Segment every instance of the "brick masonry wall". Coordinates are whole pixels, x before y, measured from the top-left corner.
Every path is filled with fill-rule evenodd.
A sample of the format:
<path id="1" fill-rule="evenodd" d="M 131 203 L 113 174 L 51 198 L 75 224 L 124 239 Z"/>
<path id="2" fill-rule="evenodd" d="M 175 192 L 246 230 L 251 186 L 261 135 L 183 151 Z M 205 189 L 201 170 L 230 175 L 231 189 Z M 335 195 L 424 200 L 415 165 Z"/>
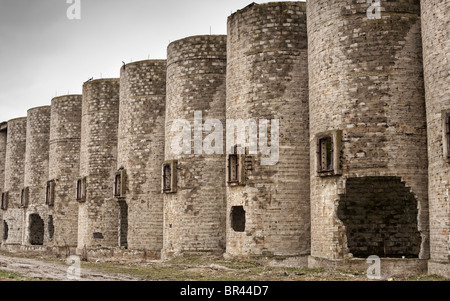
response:
<path id="1" fill-rule="evenodd" d="M 21 244 L 22 242 L 24 215 L 24 210 L 19 208 L 21 191 L 24 183 L 25 157 L 26 145 L 27 117 L 8 121 L 7 147 L 6 152 L 5 177 L 4 191 L 9 193 L 8 209 L 3 214 L 3 219 L 8 225 L 8 239 L 2 243 L 9 244 Z"/>
<path id="2" fill-rule="evenodd" d="M 49 208 L 53 219 L 54 231 L 54 237 L 51 245 L 60 247 L 64 246 L 77 247 L 78 225 L 78 203 L 75 198 L 76 192 L 76 182 L 79 176 L 80 160 L 81 126 L 82 95 L 69 95 L 57 97 L 53 99 L 51 109 L 49 163 L 50 161 L 48 180 L 55 180 L 55 195 L 54 206 Z"/>
<path id="3" fill-rule="evenodd" d="M 450 63 L 450 2 L 438 0 L 427 0 L 421 2 L 424 61 L 425 87 L 427 107 L 429 178 L 430 221 L 431 259 L 436 261 L 449 262 L 450 256 L 450 201 L 449 197 L 450 183 L 450 164 L 448 159 L 444 157 L 444 145 L 443 132 L 445 128 L 443 124 L 442 111 L 450 112 L 450 71 L 449 67 Z M 450 275 L 448 267 L 446 276 Z"/>
<path id="4" fill-rule="evenodd" d="M 268 119 L 279 119 L 280 124 L 279 161 L 275 166 L 264 166 L 260 164 L 261 155 L 248 155 L 246 161 L 246 186 L 227 186 L 227 253 L 231 255 L 304 255 L 310 253 L 310 221 L 309 158 L 308 75 L 306 15 L 306 4 L 298 2 L 281 2 L 258 5 L 252 5 L 230 16 L 228 20 L 227 114 L 227 119 Z M 246 212 L 245 232 L 235 232 L 231 226 L 230 215 L 232 206 L 243 206 Z M 269 143 L 272 138 L 269 129 L 268 135 Z M 240 128 L 236 132 L 240 132 L 246 129 Z"/>
<path id="5" fill-rule="evenodd" d="M 29 191 L 29 201 L 28 206 L 25 210 L 24 232 L 22 245 L 30 245 L 30 236 L 34 235 L 34 228 L 30 228 L 30 220 L 29 216 L 32 214 L 38 214 L 44 221 L 44 229 L 36 229 L 44 231 L 44 244 L 48 244 L 49 239 L 47 226 L 48 216 L 48 207 L 45 203 L 46 195 L 46 183 L 48 178 L 49 164 L 49 153 L 50 121 L 51 106 L 45 106 L 28 110 L 27 125 L 24 182 L 24 187 L 28 187 Z M 42 233 L 37 234 L 42 236 Z"/>
<path id="6" fill-rule="evenodd" d="M 163 196 L 161 192 L 161 167 L 164 161 L 164 142 L 166 94 L 166 74 L 167 62 L 163 60 L 149 60 L 129 64 L 121 69 L 120 96 L 120 106 L 118 152 L 118 161 L 117 168 L 124 168 L 126 172 L 126 185 L 125 200 L 128 206 L 128 225 L 127 236 L 128 248 L 134 250 L 146 250 L 160 252 L 163 244 Z"/>
<path id="7" fill-rule="evenodd" d="M 208 119 L 217 119 L 225 126 L 226 60 L 226 36 L 195 36 L 171 43 L 168 48 L 166 127 L 165 132 L 165 160 L 178 160 L 177 193 L 164 195 L 164 230 L 163 255 L 179 254 L 184 251 L 216 251 L 223 252 L 225 247 L 225 154 L 199 155 L 189 154 L 176 155 L 172 148 L 173 141 L 180 132 L 171 132 L 173 122 L 178 119 L 188 120 L 193 129 L 194 111 L 202 111 L 204 121 Z M 203 138 L 210 133 L 205 132 Z"/>
<path id="8" fill-rule="evenodd" d="M 119 111 L 119 99 L 120 79 L 100 79 L 84 83 L 83 88 L 82 119 L 81 136 L 80 167 L 80 177 L 87 177 L 86 186 L 86 202 L 79 205 L 78 235 L 78 249 L 85 248 L 106 248 L 118 246 L 118 220 L 119 208 L 117 200 L 113 196 L 114 179 L 117 165 L 117 143 Z"/>
<path id="9" fill-rule="evenodd" d="M 421 30 L 419 1 L 382 1 L 381 19 L 369 19 L 366 12 L 370 5 L 363 1 L 339 0 L 308 0 L 308 18 L 310 101 L 312 233 L 312 255 L 332 259 L 348 256 L 345 226 L 336 214 L 340 195 L 345 195 L 345 179 L 354 177 L 391 176 L 400 178 L 416 197 L 418 204 L 418 228 L 422 237 L 420 258 L 429 258 L 428 223 L 426 124 L 422 64 Z M 341 176 L 317 177 L 316 138 L 318 134 L 330 130 L 343 130 L 340 154 Z"/>

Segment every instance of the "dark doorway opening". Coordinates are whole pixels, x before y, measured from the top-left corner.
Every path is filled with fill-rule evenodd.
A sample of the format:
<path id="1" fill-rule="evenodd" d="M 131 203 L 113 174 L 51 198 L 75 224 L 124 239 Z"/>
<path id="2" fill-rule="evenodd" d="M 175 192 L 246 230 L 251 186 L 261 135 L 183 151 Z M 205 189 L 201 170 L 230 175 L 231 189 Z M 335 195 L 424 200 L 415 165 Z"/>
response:
<path id="1" fill-rule="evenodd" d="M 397 177 L 364 177 L 347 179 L 346 186 L 346 194 L 340 196 L 338 211 L 338 216 L 345 226 L 349 251 L 355 257 L 366 258 L 372 255 L 376 255 L 380 257 L 400 258 L 404 256 L 408 258 L 418 258 L 420 252 L 421 238 L 418 228 L 418 203 L 410 189 Z"/>
<path id="2" fill-rule="evenodd" d="M 244 232 L 245 230 L 246 219 L 245 215 L 246 213 L 243 207 L 244 206 L 236 206 L 231 208 L 231 228 L 236 232 Z"/>
<path id="3" fill-rule="evenodd" d="M 31 245 L 43 245 L 44 241 L 44 222 L 42 218 L 37 214 L 31 214 L 29 217 L 30 224 L 29 228 L 30 238 L 29 236 L 29 241 Z"/>

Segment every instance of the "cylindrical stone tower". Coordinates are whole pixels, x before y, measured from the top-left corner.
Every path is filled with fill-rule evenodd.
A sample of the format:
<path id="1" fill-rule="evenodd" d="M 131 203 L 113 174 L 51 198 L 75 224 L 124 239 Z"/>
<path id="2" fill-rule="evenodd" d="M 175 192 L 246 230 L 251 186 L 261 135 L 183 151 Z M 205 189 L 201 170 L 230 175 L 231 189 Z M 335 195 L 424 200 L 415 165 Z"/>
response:
<path id="1" fill-rule="evenodd" d="M 163 255 L 171 256 L 186 252 L 223 252 L 225 248 L 225 180 L 224 149 L 223 144 L 225 124 L 226 80 L 226 36 L 194 36 L 171 43 L 168 47 L 166 124 L 165 135 L 165 163 L 162 169 L 163 177 L 162 189 L 164 193 L 164 238 Z"/>
<path id="2" fill-rule="evenodd" d="M 227 254 L 236 256 L 243 255 L 273 255 L 296 256 L 310 254 L 309 161 L 308 77 L 306 15 L 306 4 L 299 2 L 281 2 L 258 5 L 251 5 L 230 16 L 228 20 L 227 114 L 228 126 L 231 120 L 242 120 L 247 123 L 247 127 L 238 125 L 234 129 L 227 126 L 227 137 L 231 135 L 236 138 L 234 144 L 228 141 L 227 146 L 228 159 L 227 198 Z M 258 150 L 250 145 L 244 148 L 245 141 L 236 139 L 240 136 L 258 140 Z M 259 136 L 250 130 L 254 120 L 254 130 L 259 129 Z M 237 156 L 230 156 L 231 148 Z M 235 146 L 242 147 L 241 153 Z M 269 147 L 269 151 L 264 150 L 264 146 Z"/>
<path id="3" fill-rule="evenodd" d="M 7 122 L 3 122 L 1 123 L 0 124 L 0 191 L 1 195 L 4 191 L 5 177 L 5 168 L 7 140 Z M 0 233 L 3 233 L 3 210 L 0 210 Z"/>
<path id="4" fill-rule="evenodd" d="M 450 1 L 424 0 L 421 3 L 425 85 L 427 109 L 428 141 L 429 179 L 430 221 L 430 242 L 431 260 L 429 264 L 429 273 L 450 277 L 450 201 L 449 197 L 450 181 L 450 65 Z"/>
<path id="5" fill-rule="evenodd" d="M 81 117 L 82 95 L 69 95 L 53 98 L 51 108 L 50 134 L 49 173 L 48 180 L 54 182 L 54 204 L 50 208 L 50 213 L 49 222 L 53 222 L 53 246 L 58 247 L 77 247 L 78 225 L 78 204 L 74 197 L 76 194 L 76 183 L 79 175 L 80 161 Z"/>
<path id="6" fill-rule="evenodd" d="M 120 79 L 100 79 L 86 82 L 83 87 L 80 165 L 80 182 L 85 183 L 83 190 L 84 197 L 80 200 L 78 228 L 78 249 L 110 248 L 118 246 L 118 226 L 119 206 L 113 195 L 113 191 L 117 162 L 117 143 L 119 111 L 119 97 Z"/>
<path id="7" fill-rule="evenodd" d="M 126 65 L 121 70 L 118 154 L 118 161 L 117 168 L 124 171 L 125 191 L 117 193 L 121 211 L 119 226 L 120 245 L 133 250 L 144 250 L 148 253 L 152 252 L 154 256 L 159 257 L 163 242 L 163 196 L 161 192 L 161 167 L 164 161 L 164 141 L 166 93 L 166 60 L 147 60 Z"/>
<path id="8" fill-rule="evenodd" d="M 25 209 L 24 232 L 22 245 L 47 245 L 52 238 L 48 234 L 48 209 L 46 191 L 49 167 L 49 146 L 50 120 L 51 106 L 44 106 L 28 110 L 27 125 L 24 182 L 23 189 L 21 193 L 21 207 Z"/>
<path id="9" fill-rule="evenodd" d="M 5 122 L 0 124 L 0 192 L 4 192 L 3 191 L 5 180 L 5 163 L 6 157 L 7 137 L 7 123 Z"/>
<path id="10" fill-rule="evenodd" d="M 339 259 L 351 256 L 365 259 L 373 254 L 383 258 L 416 258 L 426 259 L 429 255 L 426 130 L 422 59 L 420 11 L 419 0 L 409 1 L 381 1 L 381 7 L 361 1 L 339 0 L 307 0 L 307 6 L 309 63 L 311 174 L 312 256 L 327 259 Z"/>
<path id="11" fill-rule="evenodd" d="M 3 231 L 2 235 L 4 244 L 9 245 L 20 245 L 22 241 L 23 230 L 24 210 L 20 208 L 20 201 L 21 193 L 24 183 L 25 157 L 26 145 L 27 118 L 25 117 L 8 121 L 7 144 L 5 166 L 5 178 L 4 191 L 2 195 L 3 227 Z"/>

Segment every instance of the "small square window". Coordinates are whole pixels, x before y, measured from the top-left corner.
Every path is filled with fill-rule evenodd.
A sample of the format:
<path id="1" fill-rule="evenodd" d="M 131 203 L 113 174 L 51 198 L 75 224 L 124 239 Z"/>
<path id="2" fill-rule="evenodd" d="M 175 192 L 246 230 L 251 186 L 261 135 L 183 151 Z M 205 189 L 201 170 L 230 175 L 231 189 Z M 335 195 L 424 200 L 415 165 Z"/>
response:
<path id="1" fill-rule="evenodd" d="M 340 148 L 342 136 L 342 131 L 329 131 L 331 132 L 322 133 L 317 136 L 317 140 L 316 148 L 317 156 L 316 160 L 317 172 L 319 176 L 329 176 L 336 175 L 340 174 Z"/>
<path id="2" fill-rule="evenodd" d="M 178 162 L 176 161 L 168 161 L 163 163 L 162 170 L 162 192 L 165 193 L 176 193 L 177 189 L 177 166 Z"/>
<path id="3" fill-rule="evenodd" d="M 76 200 L 79 202 L 85 202 L 86 200 L 86 177 L 85 177 L 77 180 L 76 187 Z"/>
<path id="4" fill-rule="evenodd" d="M 8 206 L 8 199 L 9 193 L 7 192 L 3 192 L 1 196 L 1 209 L 3 210 L 7 210 Z"/>
<path id="5" fill-rule="evenodd" d="M 25 187 L 21 192 L 21 196 L 20 207 L 23 208 L 27 208 L 29 203 L 29 187 Z"/>
<path id="6" fill-rule="evenodd" d="M 125 183 L 126 185 L 126 173 L 124 169 L 122 168 L 115 174 L 114 191 L 114 197 L 118 198 L 122 198 L 125 197 L 126 188 Z"/>
<path id="7" fill-rule="evenodd" d="M 55 181 L 53 180 L 47 182 L 46 191 L 46 205 L 51 206 L 55 205 L 54 204 L 55 192 Z"/>

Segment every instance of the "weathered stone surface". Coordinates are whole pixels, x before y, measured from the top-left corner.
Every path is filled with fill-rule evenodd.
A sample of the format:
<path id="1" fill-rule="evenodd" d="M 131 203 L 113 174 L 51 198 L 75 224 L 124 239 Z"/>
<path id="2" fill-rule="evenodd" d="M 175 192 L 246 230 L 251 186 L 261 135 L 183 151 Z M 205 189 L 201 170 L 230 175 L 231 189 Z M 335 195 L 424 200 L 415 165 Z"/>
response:
<path id="1" fill-rule="evenodd" d="M 174 121 L 180 119 L 189 121 L 191 128 L 194 128 L 194 111 L 202 111 L 203 121 L 210 119 L 215 119 L 225 125 L 226 62 L 226 36 L 195 36 L 171 43 L 168 48 L 167 85 L 167 100 L 165 128 L 165 160 L 178 160 L 177 175 L 177 193 L 164 194 L 164 230 L 163 255 L 176 255 L 182 252 L 194 251 L 211 251 L 224 252 L 225 245 L 225 154 L 219 154 L 207 155 L 203 153 L 195 156 L 193 147 L 190 154 L 176 154 L 172 148 L 172 144 L 179 132 L 171 131 Z M 203 131 L 203 138 L 210 133 Z"/>
<path id="2" fill-rule="evenodd" d="M 78 235 L 78 249 L 89 248 L 103 248 L 116 247 L 118 243 L 118 222 L 119 206 L 113 194 L 114 181 L 117 163 L 117 147 L 119 112 L 119 99 L 120 79 L 100 79 L 84 83 L 83 89 L 81 139 L 80 162 L 80 177 L 86 177 L 86 202 L 79 204 Z"/>
<path id="3" fill-rule="evenodd" d="M 76 182 L 79 176 L 80 158 L 81 122 L 82 100 L 82 95 L 68 95 L 59 97 L 52 99 L 50 138 L 49 163 L 50 161 L 48 180 L 55 180 L 55 197 L 54 204 L 50 209 L 49 214 L 52 216 L 54 228 L 54 236 L 52 245 L 56 247 L 77 247 L 78 223 L 78 204 L 75 199 L 76 191 Z"/>
<path id="4" fill-rule="evenodd" d="M 306 4 L 298 2 L 281 2 L 258 5 L 252 5 L 230 16 L 228 20 L 227 112 L 227 119 L 242 120 L 254 119 L 258 123 L 264 119 L 273 125 L 272 120 L 279 120 L 280 127 L 279 158 L 275 165 L 262 166 L 261 161 L 262 156 L 260 148 L 257 155 L 250 155 L 247 149 L 245 164 L 245 185 L 227 185 L 227 253 L 235 256 L 250 255 L 310 255 L 309 150 L 308 86 L 308 70 L 306 24 Z M 245 231 L 235 231 L 231 225 L 231 210 L 237 206 L 243 206 L 245 213 Z M 274 142 L 269 128 L 267 136 L 269 143 Z M 238 128 L 235 135 L 246 130 L 245 128 Z"/>
<path id="5" fill-rule="evenodd" d="M 122 234 L 126 240 L 128 248 L 132 250 L 144 250 L 159 253 L 163 246 L 163 196 L 161 192 L 161 167 L 164 161 L 164 143 L 166 92 L 166 74 L 167 64 L 165 60 L 149 60 L 129 64 L 121 68 L 119 133 L 118 144 L 118 158 L 117 169 L 124 168 L 126 176 L 126 188 L 124 200 L 128 206 L 124 210 L 121 221 L 127 222 L 124 227 Z"/>
<path id="6" fill-rule="evenodd" d="M 425 86 L 427 110 L 428 148 L 429 179 L 430 235 L 431 260 L 437 263 L 430 265 L 430 273 L 450 277 L 450 200 L 449 196 L 450 184 L 450 161 L 446 156 L 445 133 L 446 129 L 443 120 L 444 113 L 450 113 L 450 26 L 450 1 L 424 0 L 421 3 L 424 64 Z"/>
<path id="7" fill-rule="evenodd" d="M 20 208 L 20 197 L 24 182 L 25 160 L 27 121 L 27 117 L 9 120 L 8 122 L 7 145 L 5 167 L 5 177 L 4 192 L 8 192 L 8 203 L 7 210 L 3 212 L 2 232 L 4 235 L 5 223 L 7 224 L 8 233 L 6 241 L 2 240 L 4 244 L 9 245 L 21 244 L 22 242 L 23 230 L 24 210 Z"/>
<path id="8" fill-rule="evenodd" d="M 27 125 L 24 182 L 23 188 L 28 188 L 28 205 L 23 209 L 25 214 L 24 224 L 23 245 L 42 245 L 47 245 L 51 239 L 48 235 L 48 206 L 45 204 L 46 200 L 46 184 L 48 179 L 49 163 L 49 154 L 50 122 L 51 106 L 46 106 L 28 110 Z"/>
<path id="9" fill-rule="evenodd" d="M 342 258 L 349 255 L 347 243 L 348 230 L 337 214 L 340 198 L 346 198 L 346 180 L 350 178 L 373 177 L 399 177 L 406 188 L 411 190 L 418 202 L 417 228 L 421 236 L 420 258 L 425 259 L 429 257 L 428 207 L 427 190 L 427 155 L 425 109 L 419 9 L 419 1 L 382 1 L 381 19 L 368 19 L 367 12 L 370 5 L 365 1 L 335 0 L 308 0 L 309 73 L 310 105 L 312 232 L 312 255 L 329 259 Z M 340 175 L 318 177 L 317 140 L 319 134 L 331 130 L 342 130 L 341 149 L 335 149 L 339 159 Z"/>

